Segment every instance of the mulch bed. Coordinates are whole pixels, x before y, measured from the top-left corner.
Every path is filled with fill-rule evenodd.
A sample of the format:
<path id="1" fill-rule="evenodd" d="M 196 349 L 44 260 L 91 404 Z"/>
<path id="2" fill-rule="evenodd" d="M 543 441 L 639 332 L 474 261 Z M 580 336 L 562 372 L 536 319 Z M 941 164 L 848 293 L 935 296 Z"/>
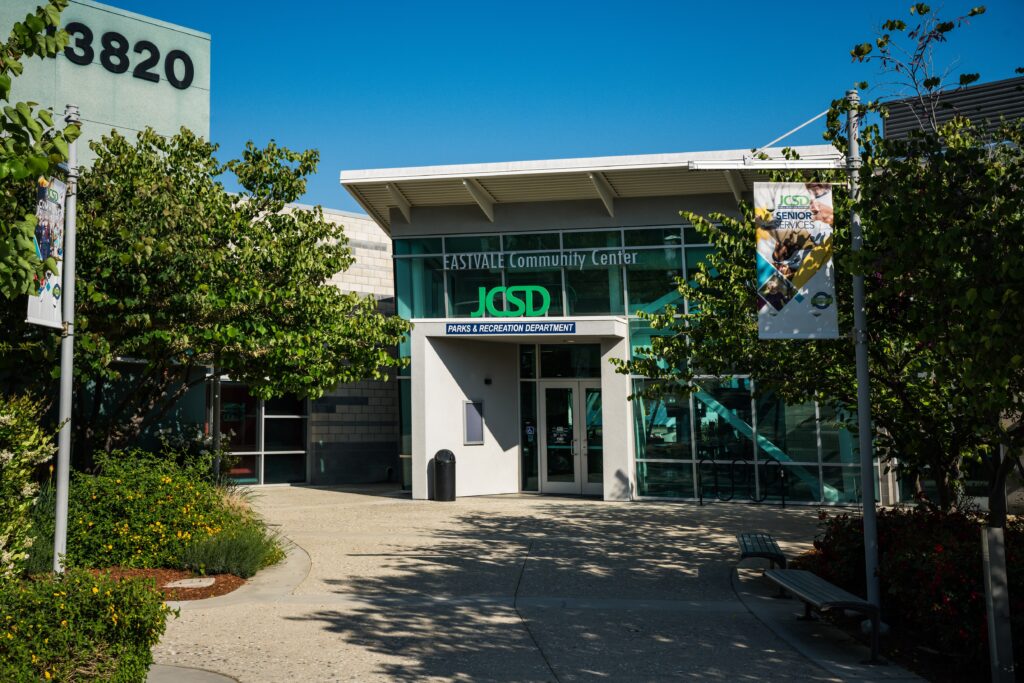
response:
<path id="1" fill-rule="evenodd" d="M 178 601 L 196 600 L 224 595 L 233 591 L 246 583 L 244 579 L 231 574 L 206 575 L 215 580 L 214 584 L 203 588 L 164 588 L 164 585 L 181 579 L 196 578 L 200 576 L 186 570 L 157 568 L 153 569 L 114 567 L 109 568 L 93 570 L 97 574 L 108 573 L 114 578 L 137 577 L 153 579 L 159 589 L 163 592 L 165 600 Z"/>

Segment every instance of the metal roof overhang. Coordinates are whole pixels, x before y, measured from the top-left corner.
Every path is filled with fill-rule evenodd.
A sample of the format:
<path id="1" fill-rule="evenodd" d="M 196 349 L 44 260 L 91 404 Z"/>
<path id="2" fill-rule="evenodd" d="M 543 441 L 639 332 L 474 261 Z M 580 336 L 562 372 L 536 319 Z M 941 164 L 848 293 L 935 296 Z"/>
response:
<path id="1" fill-rule="evenodd" d="M 752 182 L 765 179 L 770 169 L 834 169 L 844 167 L 844 159 L 836 149 L 827 145 L 793 147 L 800 158 L 787 161 L 779 148 L 760 150 L 768 155 L 768 160 L 755 159 L 749 150 L 741 150 L 529 161 L 341 171 L 340 183 L 380 226 L 390 234 L 390 209 L 397 208 L 409 222 L 412 207 L 475 205 L 493 222 L 495 205 L 511 203 L 590 199 L 600 202 L 606 212 L 613 217 L 616 199 L 641 197 L 731 193 L 738 199 L 752 188 Z"/>

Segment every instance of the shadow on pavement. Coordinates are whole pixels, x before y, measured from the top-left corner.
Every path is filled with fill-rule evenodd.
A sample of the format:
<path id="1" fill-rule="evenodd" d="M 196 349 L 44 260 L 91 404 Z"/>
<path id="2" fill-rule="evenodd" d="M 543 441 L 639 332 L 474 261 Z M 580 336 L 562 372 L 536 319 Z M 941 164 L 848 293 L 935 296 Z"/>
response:
<path id="1" fill-rule="evenodd" d="M 466 509 L 458 504 L 421 502 L 434 514 L 438 505 L 450 505 L 451 518 L 416 542 L 388 544 L 382 552 L 350 554 L 354 559 L 373 562 L 379 571 L 323 579 L 329 590 L 353 600 L 354 608 L 326 609 L 292 619 L 318 621 L 351 644 L 383 655 L 380 673 L 392 679 L 407 681 L 438 677 L 448 680 L 805 680 L 829 680 L 827 675 L 780 641 L 749 614 L 731 590 L 729 578 L 736 563 L 735 532 L 767 531 L 792 553 L 813 538 L 816 517 L 814 509 L 782 510 L 762 506 L 635 503 L 542 499 L 514 508 L 497 496 Z"/>

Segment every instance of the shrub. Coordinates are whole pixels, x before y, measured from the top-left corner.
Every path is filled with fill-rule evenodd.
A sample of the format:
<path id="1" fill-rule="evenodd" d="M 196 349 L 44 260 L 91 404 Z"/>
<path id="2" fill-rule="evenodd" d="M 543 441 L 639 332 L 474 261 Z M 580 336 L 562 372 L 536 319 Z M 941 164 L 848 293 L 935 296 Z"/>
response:
<path id="1" fill-rule="evenodd" d="M 34 539 L 29 556 L 24 565 L 24 574 L 31 575 L 52 571 L 53 561 L 53 544 L 55 527 L 56 488 L 51 482 L 44 482 L 40 488 L 35 503 L 32 508 L 30 521 L 31 531 Z"/>
<path id="2" fill-rule="evenodd" d="M 31 479 L 35 466 L 53 456 L 54 450 L 50 436 L 40 428 L 36 422 L 39 410 L 35 401 L 27 397 L 0 398 L 0 583 L 20 574 L 28 557 L 33 540 L 30 521 L 37 487 Z"/>
<path id="3" fill-rule="evenodd" d="M 34 680 L 135 682 L 144 680 L 152 659 L 151 650 L 165 630 L 167 615 L 171 612 L 151 581 L 135 579 L 115 580 L 106 575 L 97 576 L 83 570 L 70 570 L 65 575 L 11 582 L 0 589 L 0 681 L 29 681 Z"/>
<path id="4" fill-rule="evenodd" d="M 269 532 L 261 525 L 254 523 L 247 523 L 194 543 L 186 548 L 182 556 L 182 568 L 210 574 L 229 573 L 245 578 L 253 576 L 258 570 L 276 563 L 282 559 L 284 554 L 277 536 Z"/>
<path id="5" fill-rule="evenodd" d="M 959 660 L 950 664 L 975 670 L 988 664 L 987 628 L 981 546 L 981 521 L 974 516 L 960 512 L 943 513 L 923 508 L 878 510 L 879 572 L 883 618 L 899 635 L 943 653 L 956 655 Z M 865 595 L 864 557 L 862 518 L 845 514 L 834 516 L 822 513 L 822 530 L 814 544 L 816 550 L 798 563 L 853 593 Z M 1008 524 L 1005 537 L 1015 653 L 1024 653 L 1024 526 L 1018 521 Z"/>
<path id="6" fill-rule="evenodd" d="M 185 548 L 195 542 L 215 536 L 224 530 L 249 522 L 245 512 L 227 503 L 223 489 L 209 481 L 209 463 L 205 460 L 187 459 L 183 465 L 177 463 L 175 454 L 155 455 L 138 450 L 97 454 L 98 473 L 92 475 L 77 473 L 71 487 L 69 519 L 68 562 L 74 566 L 93 567 L 121 566 L 140 567 L 176 567 Z"/>

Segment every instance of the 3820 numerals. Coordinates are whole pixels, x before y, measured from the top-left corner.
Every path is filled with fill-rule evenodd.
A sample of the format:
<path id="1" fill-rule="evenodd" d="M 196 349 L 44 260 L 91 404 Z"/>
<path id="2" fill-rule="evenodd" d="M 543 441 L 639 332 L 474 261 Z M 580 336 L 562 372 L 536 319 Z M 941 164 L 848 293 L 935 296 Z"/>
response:
<path id="1" fill-rule="evenodd" d="M 100 38 L 99 53 L 100 64 L 109 72 L 117 74 L 125 73 L 131 66 L 129 55 L 130 41 L 123 35 L 116 32 L 104 32 Z M 95 37 L 93 31 L 83 23 L 73 22 L 67 25 L 66 30 L 73 39 L 65 49 L 64 55 L 73 63 L 80 65 L 87 65 L 93 62 L 96 56 Z M 176 49 L 169 51 L 163 61 L 163 73 L 168 82 L 174 87 L 181 90 L 187 89 L 192 83 L 194 78 L 194 66 L 188 54 L 181 50 Z M 160 65 L 161 55 L 159 48 L 150 41 L 141 40 L 136 42 L 132 48 L 132 53 L 145 56 L 132 68 L 132 76 L 147 81 L 156 83 L 161 80 L 160 74 L 153 69 Z M 180 63 L 183 74 L 179 76 L 178 69 Z"/>

